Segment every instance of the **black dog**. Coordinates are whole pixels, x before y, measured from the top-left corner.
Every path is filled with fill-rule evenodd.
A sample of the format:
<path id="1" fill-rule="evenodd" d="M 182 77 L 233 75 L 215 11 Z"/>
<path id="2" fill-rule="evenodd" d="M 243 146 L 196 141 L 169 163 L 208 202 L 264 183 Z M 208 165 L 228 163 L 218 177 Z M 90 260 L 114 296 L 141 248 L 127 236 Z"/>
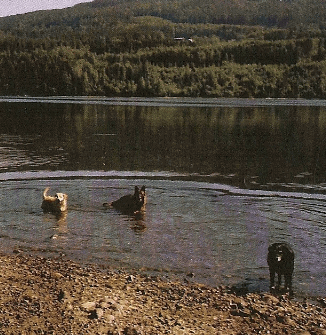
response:
<path id="1" fill-rule="evenodd" d="M 283 275 L 285 280 L 285 284 L 284 288 L 289 290 L 290 293 L 292 293 L 292 278 L 294 267 L 294 252 L 288 244 L 284 243 L 275 243 L 270 245 L 268 249 L 268 253 L 267 260 L 269 268 L 270 276 L 270 289 L 273 290 L 275 289 L 274 283 L 275 277 L 275 273 L 279 274 L 278 275 L 278 283 L 276 289 L 279 290 L 281 283 L 281 276 Z"/>
<path id="2" fill-rule="evenodd" d="M 135 215 L 145 210 L 147 199 L 145 190 L 145 186 L 142 186 L 140 190 L 136 185 L 134 194 L 126 195 L 115 201 L 109 204 L 106 203 L 102 206 L 108 207 L 112 207 L 124 214 L 133 215 Z"/>

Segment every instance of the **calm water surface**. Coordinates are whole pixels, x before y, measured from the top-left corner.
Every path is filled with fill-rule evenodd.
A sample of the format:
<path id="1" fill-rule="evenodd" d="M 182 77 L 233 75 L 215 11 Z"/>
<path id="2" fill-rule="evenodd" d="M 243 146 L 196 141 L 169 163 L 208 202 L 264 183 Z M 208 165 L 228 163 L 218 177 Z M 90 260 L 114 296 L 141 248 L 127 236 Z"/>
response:
<path id="1" fill-rule="evenodd" d="M 268 291 L 268 270 L 266 262 L 266 252 L 269 244 L 276 241 L 288 241 L 296 253 L 294 287 L 299 294 L 325 295 L 326 273 L 323 261 L 326 255 L 326 231 L 325 227 L 326 205 L 326 105 L 321 101 L 316 102 L 277 100 L 224 100 L 147 100 L 114 100 L 58 99 L 54 100 L 5 98 L 0 101 L 0 250 L 10 252 L 16 247 L 30 253 L 50 255 L 64 254 L 73 259 L 110 265 L 131 267 L 183 277 L 190 272 L 195 274 L 194 280 L 214 285 L 225 284 L 247 284 L 251 290 Z M 147 185 L 148 203 L 145 215 L 140 218 L 127 217 L 111 209 L 103 209 L 102 204 L 132 191 L 135 185 Z M 44 214 L 40 208 L 42 190 L 49 185 L 53 192 L 60 191 L 69 194 L 69 210 L 66 216 L 59 219 L 50 214 Z"/>

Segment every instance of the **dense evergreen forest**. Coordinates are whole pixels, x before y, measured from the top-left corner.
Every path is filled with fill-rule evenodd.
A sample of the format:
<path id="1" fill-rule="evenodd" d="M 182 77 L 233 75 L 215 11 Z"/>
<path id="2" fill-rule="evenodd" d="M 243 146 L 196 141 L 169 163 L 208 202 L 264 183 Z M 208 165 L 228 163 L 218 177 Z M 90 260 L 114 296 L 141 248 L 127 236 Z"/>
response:
<path id="1" fill-rule="evenodd" d="M 0 18 L 0 95 L 31 95 L 35 96 L 60 95 L 145 96 L 259 97 L 326 98 L 326 8 L 324 0 L 295 0 L 289 1 L 267 0 L 208 0 L 202 3 L 192 0 L 96 0 L 61 10 L 41 11 L 27 14 Z"/>

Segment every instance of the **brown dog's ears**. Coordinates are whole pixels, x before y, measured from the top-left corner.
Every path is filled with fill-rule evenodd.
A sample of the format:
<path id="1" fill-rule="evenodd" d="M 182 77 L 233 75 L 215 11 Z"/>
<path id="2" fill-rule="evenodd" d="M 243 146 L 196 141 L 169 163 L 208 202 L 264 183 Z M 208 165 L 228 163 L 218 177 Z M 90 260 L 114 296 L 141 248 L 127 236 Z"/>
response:
<path id="1" fill-rule="evenodd" d="M 139 195 L 140 192 L 145 192 L 145 186 L 143 185 L 140 190 L 139 190 L 138 186 L 135 186 L 135 193 L 134 193 L 136 196 Z"/>
<path id="2" fill-rule="evenodd" d="M 133 194 L 138 195 L 139 194 L 139 190 L 138 186 L 135 186 L 135 193 Z"/>

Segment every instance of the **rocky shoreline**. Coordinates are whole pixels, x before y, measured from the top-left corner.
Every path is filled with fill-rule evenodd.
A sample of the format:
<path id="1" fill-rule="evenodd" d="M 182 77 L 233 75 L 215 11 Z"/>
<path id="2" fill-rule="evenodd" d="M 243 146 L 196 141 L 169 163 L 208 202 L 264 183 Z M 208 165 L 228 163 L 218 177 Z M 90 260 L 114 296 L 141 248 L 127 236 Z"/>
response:
<path id="1" fill-rule="evenodd" d="M 326 334 L 326 300 L 321 299 L 319 304 L 295 301 L 286 295 L 276 296 L 266 293 L 249 293 L 241 296 L 234 293 L 227 287 L 212 288 L 201 284 L 173 282 L 159 277 L 90 265 L 81 265 L 69 260 L 27 256 L 23 254 L 15 255 L 0 255 L 0 280 L 1 284 L 0 305 L 0 334 L 125 334 L 129 335 L 144 334 L 297 334 L 305 335 L 311 334 Z"/>

